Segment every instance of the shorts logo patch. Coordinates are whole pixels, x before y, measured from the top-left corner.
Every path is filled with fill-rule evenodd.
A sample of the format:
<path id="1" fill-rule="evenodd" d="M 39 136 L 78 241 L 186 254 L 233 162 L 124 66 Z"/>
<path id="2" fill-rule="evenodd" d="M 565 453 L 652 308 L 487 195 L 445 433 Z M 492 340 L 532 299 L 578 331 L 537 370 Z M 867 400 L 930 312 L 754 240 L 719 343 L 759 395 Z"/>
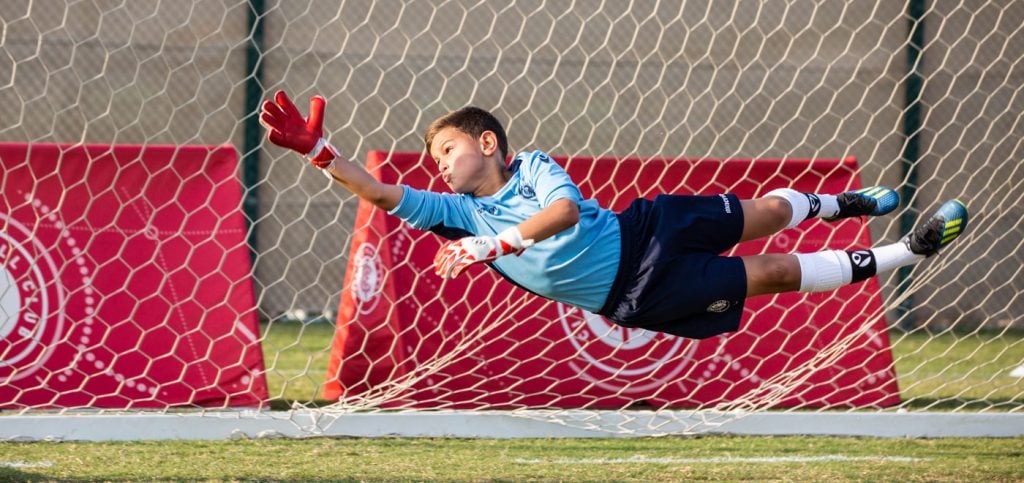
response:
<path id="1" fill-rule="evenodd" d="M 720 313 L 724 312 L 729 309 L 730 305 L 731 305 L 729 301 L 725 300 L 719 300 L 708 306 L 707 311 L 714 313 Z"/>

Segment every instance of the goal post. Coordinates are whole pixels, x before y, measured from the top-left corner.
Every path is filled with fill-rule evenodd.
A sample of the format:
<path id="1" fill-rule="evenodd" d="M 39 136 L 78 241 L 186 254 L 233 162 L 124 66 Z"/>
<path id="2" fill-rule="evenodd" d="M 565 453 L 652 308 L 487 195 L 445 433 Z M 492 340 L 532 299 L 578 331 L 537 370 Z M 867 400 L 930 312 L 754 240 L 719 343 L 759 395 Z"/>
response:
<path id="1" fill-rule="evenodd" d="M 805 0 L 754 2 L 576 2 L 520 1 L 306 2 L 302 1 L 0 2 L 0 292 L 0 439 L 187 439 L 244 436 L 622 436 L 707 433 L 783 434 L 801 427 L 806 434 L 1011 436 L 1024 434 L 1024 314 L 1021 216 L 1024 59 L 1024 6 L 1013 2 L 850 2 Z M 970 230 L 938 257 L 833 294 L 752 298 L 739 333 L 697 341 L 619 329 L 600 317 L 536 298 L 482 269 L 443 283 L 422 261 L 440 241 L 365 206 L 302 159 L 265 141 L 254 107 L 280 88 L 303 110 L 312 94 L 327 98 L 326 129 L 341 153 L 387 181 L 440 189 L 431 163 L 422 163 L 424 128 L 439 115 L 471 103 L 492 111 L 505 124 L 513 151 L 544 149 L 568 170 L 585 194 L 619 210 L 635 197 L 667 192 L 755 196 L 788 184 L 826 192 L 880 184 L 899 189 L 903 203 L 890 216 L 832 224 L 813 222 L 735 253 L 790 252 L 894 242 L 948 198 L 963 199 L 972 214 Z"/>

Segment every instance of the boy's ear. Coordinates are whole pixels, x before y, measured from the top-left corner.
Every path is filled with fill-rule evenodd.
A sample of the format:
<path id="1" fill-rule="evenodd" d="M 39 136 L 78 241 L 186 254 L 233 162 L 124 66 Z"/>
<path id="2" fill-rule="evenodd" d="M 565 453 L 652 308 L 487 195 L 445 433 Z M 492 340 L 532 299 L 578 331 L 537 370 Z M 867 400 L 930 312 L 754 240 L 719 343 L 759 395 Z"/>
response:
<path id="1" fill-rule="evenodd" d="M 480 136 L 478 140 L 482 151 L 485 156 L 489 156 L 493 154 L 497 151 L 498 147 L 496 134 L 492 131 L 486 129 Z"/>

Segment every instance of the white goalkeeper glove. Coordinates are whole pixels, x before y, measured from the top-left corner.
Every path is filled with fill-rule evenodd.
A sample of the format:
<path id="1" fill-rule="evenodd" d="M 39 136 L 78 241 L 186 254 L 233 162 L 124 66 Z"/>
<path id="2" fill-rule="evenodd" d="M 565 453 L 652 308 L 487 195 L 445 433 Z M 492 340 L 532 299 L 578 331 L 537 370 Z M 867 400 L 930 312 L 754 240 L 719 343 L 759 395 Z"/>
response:
<path id="1" fill-rule="evenodd" d="M 494 237 L 488 236 L 474 236 L 446 242 L 437 253 L 434 261 L 435 273 L 443 278 L 455 278 L 469 266 L 474 264 L 491 262 L 503 256 L 511 254 L 519 255 L 533 244 L 533 240 L 524 240 L 518 228 L 514 226 L 505 230 Z"/>
<path id="2" fill-rule="evenodd" d="M 323 136 L 323 122 L 326 100 L 320 96 L 315 96 L 310 99 L 310 116 L 305 120 L 284 91 L 277 91 L 273 101 L 265 101 L 262 106 L 262 111 L 258 121 L 268 129 L 268 139 L 275 145 L 293 150 L 310 159 L 311 163 L 319 168 L 324 169 L 340 156 L 335 148 L 329 144 Z"/>

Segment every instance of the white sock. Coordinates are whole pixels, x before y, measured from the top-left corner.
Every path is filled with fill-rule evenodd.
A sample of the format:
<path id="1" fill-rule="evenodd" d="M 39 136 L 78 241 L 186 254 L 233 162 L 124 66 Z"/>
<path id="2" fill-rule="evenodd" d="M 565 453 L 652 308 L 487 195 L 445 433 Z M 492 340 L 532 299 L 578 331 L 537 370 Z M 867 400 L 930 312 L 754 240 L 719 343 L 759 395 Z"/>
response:
<path id="1" fill-rule="evenodd" d="M 926 258 L 925 256 L 914 254 L 902 241 L 868 250 L 858 250 L 850 251 L 834 250 L 805 254 L 796 254 L 801 270 L 801 282 L 799 290 L 803 292 L 815 292 L 830 291 L 847 284 L 859 282 L 876 275 L 903 266 L 914 264 Z"/>
<path id="2" fill-rule="evenodd" d="M 821 207 L 817 216 L 824 218 L 830 218 L 838 215 L 839 211 L 838 199 L 836 195 L 826 194 L 814 194 L 819 198 Z"/>
<path id="3" fill-rule="evenodd" d="M 771 191 L 765 195 L 783 198 L 789 203 L 792 209 L 792 216 L 786 228 L 793 228 L 806 219 L 819 216 L 828 218 L 837 215 L 839 210 L 838 201 L 836 195 L 810 194 L 805 194 L 789 188 L 779 188 Z"/>
<path id="4" fill-rule="evenodd" d="M 899 267 L 914 264 L 926 258 L 924 255 L 919 255 L 915 254 L 902 242 L 895 243 L 874 248 L 871 250 L 875 256 L 877 272 L 880 273 L 892 270 Z"/>
<path id="5" fill-rule="evenodd" d="M 802 254 L 794 254 L 799 261 L 801 272 L 801 281 L 799 291 L 804 292 L 816 292 L 829 291 L 850 283 L 853 276 L 852 266 L 847 252 L 839 250 L 831 250 L 821 252 Z"/>

